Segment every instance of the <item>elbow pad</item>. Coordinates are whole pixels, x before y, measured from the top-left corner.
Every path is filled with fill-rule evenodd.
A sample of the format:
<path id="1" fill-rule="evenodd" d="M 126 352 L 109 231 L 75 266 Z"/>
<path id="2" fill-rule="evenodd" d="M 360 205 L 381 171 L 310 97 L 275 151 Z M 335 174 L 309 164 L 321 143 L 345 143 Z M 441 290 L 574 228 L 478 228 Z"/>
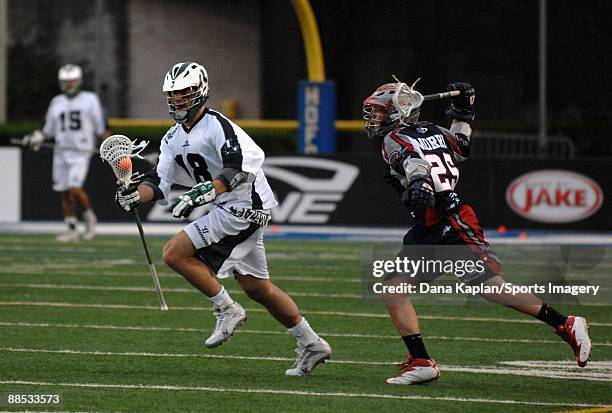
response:
<path id="1" fill-rule="evenodd" d="M 431 167 L 429 163 L 423 159 L 419 158 L 407 158 L 403 163 L 406 178 L 409 183 L 417 179 L 423 179 L 429 182 L 431 181 L 430 172 L 431 174 Z"/>
<path id="2" fill-rule="evenodd" d="M 227 167 L 222 169 L 216 179 L 218 179 L 223 182 L 228 191 L 232 191 L 240 185 L 248 181 L 253 175 L 247 172 L 242 171 L 231 167 Z"/>

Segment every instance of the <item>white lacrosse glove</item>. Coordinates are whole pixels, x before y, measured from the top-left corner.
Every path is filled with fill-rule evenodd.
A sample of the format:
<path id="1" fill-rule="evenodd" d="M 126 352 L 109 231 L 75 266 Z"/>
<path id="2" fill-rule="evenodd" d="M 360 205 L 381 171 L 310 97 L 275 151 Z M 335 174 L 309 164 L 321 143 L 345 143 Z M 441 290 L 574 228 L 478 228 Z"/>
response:
<path id="1" fill-rule="evenodd" d="M 191 190 L 189 190 L 180 196 L 173 201 L 169 208 L 172 212 L 174 218 L 188 217 L 194 208 L 207 204 L 215 200 L 216 194 L 213 184 L 209 181 L 195 185 Z"/>
<path id="2" fill-rule="evenodd" d="M 126 189 L 121 187 L 116 191 L 115 198 L 116 203 L 123 209 L 128 212 L 132 210 L 140 204 L 140 197 L 137 186 L 131 186 Z"/>
<path id="3" fill-rule="evenodd" d="M 31 133 L 23 137 L 22 142 L 22 146 L 29 146 L 32 150 L 36 151 L 40 150 L 42 144 L 45 139 L 45 135 L 39 130 L 36 130 Z"/>

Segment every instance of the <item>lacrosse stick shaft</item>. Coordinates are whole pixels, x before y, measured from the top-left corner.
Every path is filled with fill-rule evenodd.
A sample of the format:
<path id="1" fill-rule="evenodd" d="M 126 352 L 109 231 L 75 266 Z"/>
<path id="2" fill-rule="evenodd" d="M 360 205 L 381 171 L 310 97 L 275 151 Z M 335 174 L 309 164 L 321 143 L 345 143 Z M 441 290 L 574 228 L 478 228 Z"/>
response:
<path id="1" fill-rule="evenodd" d="M 435 100 L 440 99 L 457 96 L 460 95 L 460 91 L 456 90 L 453 91 L 445 92 L 444 92 L 425 95 L 423 97 L 424 101 Z"/>
<path id="2" fill-rule="evenodd" d="M 40 144 L 40 148 L 47 149 L 53 149 L 70 151 L 77 152 L 88 153 L 90 154 L 99 153 L 99 151 L 95 149 L 87 150 L 89 149 L 82 149 L 60 146 L 59 146 L 49 142 L 44 142 Z M 10 141 L 11 145 L 17 145 L 23 147 L 27 147 L 27 145 L 23 145 L 22 139 L 16 138 L 11 138 Z"/>
<path id="3" fill-rule="evenodd" d="M 163 312 L 168 310 L 161 287 L 158 276 L 147 245 L 145 238 L 141 220 L 140 215 L 137 208 L 133 208 L 134 216 L 136 221 L 140 236 L 148 263 L 151 276 L 153 279 L 155 287 L 157 291 L 160 303 L 160 308 Z"/>

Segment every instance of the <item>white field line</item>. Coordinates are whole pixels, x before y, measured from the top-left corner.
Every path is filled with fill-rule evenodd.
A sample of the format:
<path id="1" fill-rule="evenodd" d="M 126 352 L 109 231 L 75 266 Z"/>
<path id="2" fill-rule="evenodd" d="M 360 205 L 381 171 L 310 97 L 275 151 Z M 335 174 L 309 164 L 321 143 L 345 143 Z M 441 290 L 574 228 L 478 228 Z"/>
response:
<path id="1" fill-rule="evenodd" d="M 0 410 L 0 413 L 123 413 L 119 411 L 106 412 L 96 411 L 63 411 L 49 410 L 45 411 L 41 410 L 23 410 L 19 411 L 11 410 L 10 411 L 6 410 Z"/>
<path id="2" fill-rule="evenodd" d="M 208 329 L 187 328 L 175 327 L 154 327 L 132 326 L 83 324 L 34 323 L 19 322 L 0 322 L 0 326 L 11 327 L 46 328 L 90 329 L 109 330 L 138 331 L 182 332 L 209 333 Z M 532 344 L 555 344 L 566 345 L 560 340 L 511 339 L 497 338 L 465 337 L 436 336 L 427 335 L 426 340 L 482 342 L 509 343 Z M 320 335 L 325 337 L 348 338 L 381 339 L 398 340 L 398 336 L 394 335 L 384 335 L 345 333 L 319 332 Z M 241 329 L 239 333 L 243 334 L 266 335 L 288 335 L 288 333 L 283 331 L 259 330 Z M 612 347 L 612 343 L 606 342 L 598 342 L 594 345 L 598 347 Z"/>
<path id="3" fill-rule="evenodd" d="M 116 291 L 131 292 L 156 292 L 155 288 L 149 287 L 127 287 L 105 286 L 78 285 L 68 284 L 0 284 L 0 288 L 21 288 L 44 289 L 59 289 L 82 290 Z M 360 294 L 344 293 L 334 294 L 336 293 L 315 293 L 303 292 L 287 291 L 288 295 L 299 297 L 340 298 L 357 299 L 363 298 Z M 193 288 L 163 288 L 164 292 L 187 293 L 194 294 L 198 291 Z M 243 293 L 241 290 L 228 290 L 233 294 Z"/>
<path id="4" fill-rule="evenodd" d="M 86 290 L 109 291 L 134 292 L 141 292 L 148 293 L 155 292 L 155 289 L 151 287 L 129 287 L 107 286 L 80 285 L 70 284 L 22 284 L 0 283 L 0 288 L 22 288 L 43 289 Z M 302 297 L 330 298 L 335 299 L 339 298 L 344 299 L 355 299 L 359 300 L 364 298 L 361 294 L 347 293 L 320 293 L 292 291 L 286 291 L 289 296 Z M 162 289 L 167 292 L 193 294 L 198 292 L 194 288 L 174 287 L 167 287 Z M 458 295 L 457 297 L 435 297 L 439 301 L 449 301 L 466 299 Z M 230 294 L 245 294 L 242 290 L 229 289 Z M 588 305 L 609 305 L 603 301 L 602 303 L 588 303 Z"/>
<path id="5" fill-rule="evenodd" d="M 215 392 L 228 393 L 285 395 L 296 396 L 323 397 L 364 398 L 377 399 L 416 400 L 431 401 L 443 401 L 519 405 L 575 407 L 609 407 L 605 405 L 578 403 L 540 402 L 515 400 L 503 400 L 476 398 L 442 397 L 434 397 L 411 395 L 399 395 L 367 393 L 326 392 L 296 391 L 276 389 L 266 389 L 254 388 L 250 389 L 242 388 L 209 387 L 197 386 L 167 385 L 127 384 L 83 383 L 48 382 L 17 380 L 2 380 L 0 384 L 43 386 L 64 387 L 101 388 L 112 388 L 144 390 L 187 391 Z"/>
<path id="6" fill-rule="evenodd" d="M 15 348 L 10 347 L 0 348 L 0 352 L 27 353 L 68 354 L 77 355 L 96 356 L 129 357 L 174 358 L 196 358 L 230 360 L 241 360 L 271 362 L 292 362 L 294 358 L 266 356 L 247 356 L 192 353 L 167 353 L 131 352 L 85 351 L 66 349 L 51 350 L 47 349 Z M 442 371 L 479 374 L 491 374 L 500 375 L 538 377 L 557 379 L 612 382 L 612 376 L 608 370 L 604 372 L 584 370 L 576 371 L 544 369 L 514 368 L 500 368 L 493 366 L 474 367 L 447 365 L 439 365 Z M 329 360 L 330 364 L 355 365 L 366 365 L 391 366 L 396 363 L 386 361 Z"/>
<path id="7" fill-rule="evenodd" d="M 12 410 L 9 411 L 5 410 L 0 410 L 0 413 L 122 413 L 118 411 L 109 412 L 91 411 L 57 411 L 55 410 L 51 411 L 47 411 L 35 410 L 37 411 L 29 410 L 16 411 Z"/>
<path id="8" fill-rule="evenodd" d="M 271 279 L 274 281 L 289 281 L 315 283 L 338 283 L 359 284 L 363 282 L 362 278 L 354 277 L 339 277 L 299 276 L 272 275 Z M 146 271 L 137 273 L 120 271 L 91 273 L 80 270 L 64 269 L 61 274 L 52 274 L 56 276 L 102 277 L 124 277 L 141 278 L 148 275 Z M 48 275 L 45 268 L 30 268 L 26 269 L 20 268 L 15 268 L 10 266 L 0 269 L 0 275 L 21 275 L 44 276 Z M 167 278 L 182 279 L 181 275 L 174 273 L 165 273 L 163 270 L 158 273 L 158 278 Z M 598 278 L 609 279 L 608 274 L 590 274 L 588 279 L 594 279 Z M 609 291 L 610 288 L 602 286 L 599 291 Z"/>
<path id="9" fill-rule="evenodd" d="M 357 284 L 363 282 L 359 277 L 347 278 L 343 277 L 339 278 L 329 277 L 303 276 L 272 276 L 273 280 L 306 282 L 319 283 L 344 283 Z M 127 272 L 99 272 L 93 273 L 80 271 L 65 270 L 59 275 L 64 276 L 77 275 L 81 277 L 133 277 L 140 278 L 147 275 L 146 271 L 141 273 Z M 158 273 L 158 277 L 163 278 L 171 278 L 182 279 L 181 275 L 170 273 L 166 273 L 162 272 Z M 33 269 L 31 273 L 21 271 L 17 274 L 25 274 L 37 276 L 38 275 L 48 275 L 46 272 L 38 269 Z M 0 275 L 4 274 L 13 275 L 16 271 L 10 268 L 0 268 Z"/>
<path id="10" fill-rule="evenodd" d="M 71 308 L 86 308 L 117 309 L 160 310 L 158 306 L 118 304 L 88 304 L 60 302 L 20 301 L 0 301 L 0 306 L 35 306 L 48 307 Z M 540 321 L 528 319 L 519 319 L 484 317 L 466 317 L 444 316 L 419 315 L 419 319 L 434 320 L 465 321 L 530 324 L 540 324 Z M 378 313 L 344 312 L 322 311 L 311 311 L 302 309 L 302 313 L 306 314 L 326 316 L 351 317 L 374 318 L 388 318 L 388 314 Z M 170 306 L 168 309 L 178 311 L 210 311 L 211 307 Z M 593 322 L 589 322 L 590 327 L 612 327 L 612 323 Z M 250 312 L 267 313 L 267 309 L 253 308 L 248 310 Z"/>
<path id="11" fill-rule="evenodd" d="M 512 361 L 498 362 L 500 364 L 516 367 L 539 368 L 545 369 L 550 368 L 567 369 L 576 368 L 576 364 L 574 362 L 566 361 L 555 361 L 533 360 L 516 360 Z M 604 361 L 589 362 L 588 366 L 589 370 L 593 369 L 598 370 L 603 370 L 612 372 L 612 360 L 608 360 Z"/>

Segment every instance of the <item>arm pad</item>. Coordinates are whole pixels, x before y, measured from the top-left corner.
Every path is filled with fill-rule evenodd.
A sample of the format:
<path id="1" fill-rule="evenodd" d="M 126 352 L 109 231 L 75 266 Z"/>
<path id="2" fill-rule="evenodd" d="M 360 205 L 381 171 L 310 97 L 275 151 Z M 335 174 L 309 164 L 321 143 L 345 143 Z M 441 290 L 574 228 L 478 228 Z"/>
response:
<path id="1" fill-rule="evenodd" d="M 430 172 L 431 174 L 431 167 L 428 162 L 423 159 L 419 158 L 413 158 L 411 157 L 404 160 L 403 165 L 405 172 L 406 180 L 410 183 L 418 179 L 422 179 L 427 181 L 431 181 Z"/>
<path id="2" fill-rule="evenodd" d="M 154 193 L 154 198 L 150 201 L 153 202 L 164 198 L 164 194 L 159 187 L 161 180 L 157 174 L 156 167 L 155 167 L 145 174 L 141 183 L 151 188 Z"/>
<path id="3" fill-rule="evenodd" d="M 228 191 L 232 191 L 233 190 L 240 185 L 248 181 L 253 175 L 249 173 L 230 167 L 226 167 L 221 170 L 219 174 L 216 178 L 223 182 Z"/>

